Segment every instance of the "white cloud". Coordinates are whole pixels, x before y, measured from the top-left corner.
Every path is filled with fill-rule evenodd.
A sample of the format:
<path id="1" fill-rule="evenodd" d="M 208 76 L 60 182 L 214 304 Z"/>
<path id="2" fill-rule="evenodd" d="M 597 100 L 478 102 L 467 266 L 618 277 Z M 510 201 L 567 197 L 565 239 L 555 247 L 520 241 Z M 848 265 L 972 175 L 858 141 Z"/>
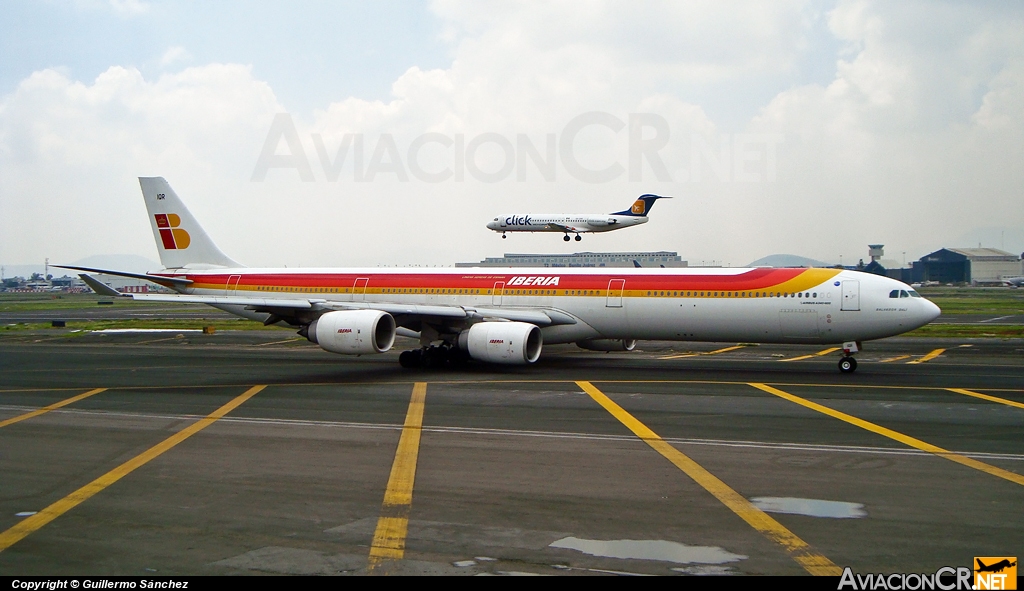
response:
<path id="1" fill-rule="evenodd" d="M 431 70 L 410 68 L 394 82 L 388 102 L 344 96 L 314 112 L 292 114 L 316 181 L 303 184 L 294 170 L 271 170 L 262 184 L 248 181 L 279 103 L 272 89 L 243 65 L 209 64 L 147 80 L 136 69 L 114 66 L 87 84 L 53 70 L 37 71 L 0 103 L 0 256 L 6 262 L 128 251 L 154 257 L 135 176 L 165 175 L 227 252 L 247 264 L 444 264 L 512 251 L 570 251 L 556 235 L 519 236 L 503 241 L 483 227 L 487 220 L 504 211 L 612 211 L 622 209 L 637 193 L 654 192 L 678 197 L 659 205 L 647 227 L 585 238 L 582 247 L 595 250 L 670 249 L 692 260 L 712 259 L 741 264 L 776 251 L 827 259 L 860 257 L 870 241 L 917 257 L 974 228 L 1024 224 L 1023 178 L 1016 171 L 1024 154 L 1024 38 L 1020 10 L 988 6 L 841 2 L 827 15 L 828 34 L 842 45 L 830 82 L 790 84 L 804 57 L 822 48 L 813 29 L 819 5 L 804 3 L 544 3 L 487 5 L 452 0 L 434 3 L 454 52 L 450 67 Z M 638 183 L 625 174 L 610 183 L 583 184 L 559 165 L 556 182 L 544 182 L 533 166 L 525 183 L 513 174 L 499 183 L 450 180 L 442 183 L 402 182 L 385 172 L 369 183 L 354 182 L 349 169 L 335 182 L 327 182 L 311 134 L 319 134 L 331 159 L 347 134 L 363 133 L 368 161 L 381 134 L 392 134 L 401 159 L 414 138 L 428 131 L 470 139 L 490 131 L 512 140 L 524 133 L 538 148 L 577 115 L 600 110 L 625 123 L 631 113 L 655 113 L 668 121 L 672 140 L 659 152 L 674 182 L 657 182 L 649 165 Z M 781 134 L 774 182 L 765 182 L 767 146 L 743 146 L 751 136 L 731 133 L 709 113 L 740 92 L 764 93 L 771 97 L 741 131 L 763 138 Z M 585 166 L 629 165 L 628 132 L 592 126 L 578 136 L 575 155 Z M 423 168 L 436 171 L 451 165 L 451 150 L 436 143 L 420 152 Z M 493 143 L 478 151 L 480 169 L 500 169 L 504 154 Z M 189 57 L 184 49 L 172 46 L 163 56 L 167 65 Z M 734 182 L 753 170 L 760 182 Z M 750 165 L 736 164 L 745 153 L 755 154 Z"/>
<path id="2" fill-rule="evenodd" d="M 167 66 L 176 62 L 189 60 L 192 56 L 184 47 L 178 46 L 174 46 L 167 49 L 161 57 L 160 62 L 161 66 Z"/>

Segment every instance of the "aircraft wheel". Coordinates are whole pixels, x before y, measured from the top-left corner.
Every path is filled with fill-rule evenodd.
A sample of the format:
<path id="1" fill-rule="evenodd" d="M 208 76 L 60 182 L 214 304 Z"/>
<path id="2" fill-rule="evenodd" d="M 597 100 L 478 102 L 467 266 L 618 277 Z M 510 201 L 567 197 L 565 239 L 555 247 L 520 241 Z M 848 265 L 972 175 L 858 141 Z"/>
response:
<path id="1" fill-rule="evenodd" d="M 857 367 L 857 363 L 854 357 L 850 356 L 844 356 L 839 362 L 839 368 L 842 373 L 853 373 Z"/>
<path id="2" fill-rule="evenodd" d="M 434 346 L 423 351 L 422 358 L 422 367 L 429 369 L 434 369 L 443 367 L 446 361 L 446 358 L 444 352 Z"/>
<path id="3" fill-rule="evenodd" d="M 566 234 L 563 238 L 564 241 L 570 241 L 570 237 L 567 235 Z"/>
<path id="4" fill-rule="evenodd" d="M 502 234 L 502 238 L 505 239 L 508 237 L 504 234 Z"/>
<path id="5" fill-rule="evenodd" d="M 399 357 L 400 366 L 404 368 L 417 368 L 421 366 L 421 350 L 408 350 L 402 352 Z"/>
<path id="6" fill-rule="evenodd" d="M 581 241 L 582 239 L 580 235 L 576 235 L 575 238 L 576 241 Z"/>

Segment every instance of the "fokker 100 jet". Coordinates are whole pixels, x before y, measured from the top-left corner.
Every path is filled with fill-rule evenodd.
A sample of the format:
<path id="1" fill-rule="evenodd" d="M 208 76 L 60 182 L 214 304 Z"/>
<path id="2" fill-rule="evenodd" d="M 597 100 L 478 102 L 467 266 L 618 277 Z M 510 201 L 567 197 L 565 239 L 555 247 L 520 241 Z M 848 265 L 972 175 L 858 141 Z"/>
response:
<path id="1" fill-rule="evenodd" d="M 472 360 L 503 364 L 530 364 L 538 360 L 544 344 L 571 343 L 594 350 L 632 350 L 637 340 L 714 341 L 820 344 L 842 344 L 841 372 L 856 370 L 854 355 L 865 341 L 897 335 L 930 323 L 941 310 L 905 284 L 887 277 L 841 269 L 805 268 L 561 268 L 411 269 L 389 268 L 246 268 L 225 255 L 214 243 L 163 178 L 139 178 L 163 270 L 142 274 L 81 267 L 65 267 L 82 271 L 141 278 L 174 290 L 173 294 L 120 294 L 86 273 L 81 276 L 98 293 L 149 301 L 202 303 L 267 324 L 289 325 L 328 352 L 350 355 L 377 354 L 390 350 L 397 334 L 419 338 L 419 347 L 402 353 L 398 360 L 403 367 L 435 367 Z"/>
<path id="2" fill-rule="evenodd" d="M 570 241 L 569 233 L 574 233 L 576 242 L 581 240 L 580 233 L 593 232 L 605 232 L 642 224 L 648 221 L 648 215 L 655 201 L 666 197 L 649 194 L 639 196 L 629 209 L 611 214 L 511 214 L 497 217 L 487 224 L 487 228 L 502 234 L 502 238 L 507 238 L 506 232 L 561 232 L 565 234 L 563 240 Z"/>

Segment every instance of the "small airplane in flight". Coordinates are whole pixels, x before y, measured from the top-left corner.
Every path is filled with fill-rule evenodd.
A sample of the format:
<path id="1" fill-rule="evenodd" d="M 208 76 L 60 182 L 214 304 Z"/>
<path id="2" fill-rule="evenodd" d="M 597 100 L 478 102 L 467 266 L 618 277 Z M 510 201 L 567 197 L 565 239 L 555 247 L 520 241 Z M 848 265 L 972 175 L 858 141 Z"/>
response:
<path id="1" fill-rule="evenodd" d="M 502 238 L 507 238 L 506 232 L 561 232 L 565 234 L 563 240 L 570 241 L 569 233 L 574 233 L 576 242 L 582 240 L 580 233 L 593 232 L 604 232 L 646 223 L 649 220 L 647 216 L 656 200 L 670 197 L 647 194 L 639 196 L 629 209 L 609 214 L 513 214 L 496 217 L 486 227 L 502 234 Z"/>

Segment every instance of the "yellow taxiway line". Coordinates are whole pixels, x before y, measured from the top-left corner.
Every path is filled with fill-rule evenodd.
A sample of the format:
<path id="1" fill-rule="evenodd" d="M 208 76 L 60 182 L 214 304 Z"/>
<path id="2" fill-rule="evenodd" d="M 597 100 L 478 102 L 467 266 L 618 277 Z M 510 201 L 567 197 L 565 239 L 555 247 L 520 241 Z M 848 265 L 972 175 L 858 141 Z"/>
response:
<path id="1" fill-rule="evenodd" d="M 97 388 L 41 408 L 6 420 L 0 421 L 0 428 L 25 420 L 44 414 L 52 410 L 54 410 L 107 390 L 107 388 Z"/>
<path id="2" fill-rule="evenodd" d="M 407 534 L 421 433 L 427 386 L 426 382 L 415 382 L 405 421 L 393 464 L 369 555 L 368 572 L 373 573 L 388 561 L 400 560 L 404 557 L 405 541 Z"/>
<path id="3" fill-rule="evenodd" d="M 579 380 L 576 384 L 638 437 L 676 466 L 756 530 L 783 547 L 790 556 L 808 572 L 813 575 L 838 576 L 843 571 L 826 557 L 816 552 L 805 542 L 715 476 L 684 454 L 666 442 L 649 428 L 623 409 L 589 382 Z"/>
<path id="4" fill-rule="evenodd" d="M 965 389 L 955 388 L 948 388 L 949 391 L 993 402 L 1024 409 L 1024 403 L 1019 402 L 984 394 Z"/>
<path id="5" fill-rule="evenodd" d="M 912 357 L 908 354 L 906 355 L 901 355 L 888 358 L 878 361 L 881 363 L 887 363 L 891 362 L 898 361 Z"/>
<path id="6" fill-rule="evenodd" d="M 920 358 L 906 363 L 910 364 L 918 364 L 927 362 L 941 355 L 945 350 L 944 348 L 940 349 L 936 349 L 932 351 Z"/>
<path id="7" fill-rule="evenodd" d="M 816 353 L 792 358 L 778 360 L 783 362 L 796 361 L 807 359 L 828 354 L 839 350 L 839 347 L 832 347 Z"/>
<path id="8" fill-rule="evenodd" d="M 762 383 L 749 383 L 750 386 L 779 397 L 861 428 L 889 438 L 914 448 L 937 455 L 946 459 L 1004 479 L 1017 484 L 1024 486 L 1024 476 L 975 460 L 881 426 L 794 395 Z"/>
<path id="9" fill-rule="evenodd" d="M 252 387 L 212 413 L 110 471 L 33 515 L 26 518 L 0 534 L 0 552 L 1 552 L 103 490 L 160 455 L 217 421 L 266 387 L 266 385 L 257 385 Z"/>
<path id="10" fill-rule="evenodd" d="M 691 353 L 672 355 L 660 357 L 658 358 L 663 360 L 699 356 L 711 355 L 723 353 L 744 348 L 747 346 L 745 345 L 738 345 L 719 349 L 714 351 L 706 352 Z"/>

